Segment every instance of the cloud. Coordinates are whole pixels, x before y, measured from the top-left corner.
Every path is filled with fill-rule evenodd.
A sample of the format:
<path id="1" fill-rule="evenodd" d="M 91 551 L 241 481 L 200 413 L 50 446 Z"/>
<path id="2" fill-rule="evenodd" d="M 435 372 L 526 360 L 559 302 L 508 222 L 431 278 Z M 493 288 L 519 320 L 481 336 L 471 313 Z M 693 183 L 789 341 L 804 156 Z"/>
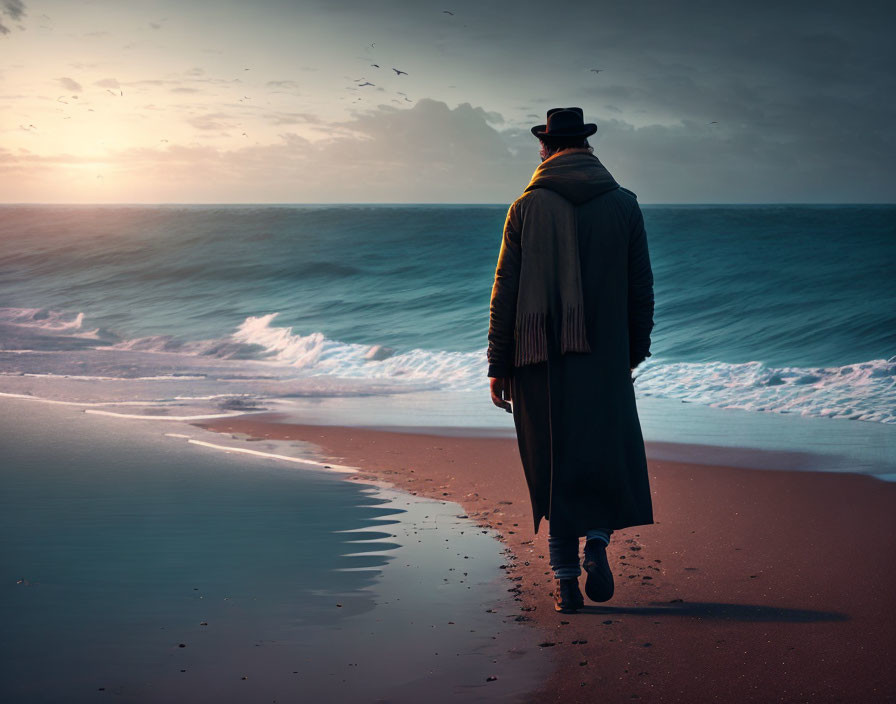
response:
<path id="1" fill-rule="evenodd" d="M 226 85 L 243 82 L 238 78 L 234 78 L 228 79 L 224 78 L 202 77 L 182 79 L 180 78 L 166 79 L 142 79 L 130 82 L 132 86 L 137 86 L 141 85 L 158 86 L 170 85 L 177 86 L 188 83 L 195 84 Z M 194 68 L 186 72 L 188 76 L 198 75 L 197 72 L 203 70 Z"/>
<path id="2" fill-rule="evenodd" d="M 538 144 L 526 126 L 507 126 L 503 115 L 464 102 L 452 107 L 442 101 L 426 98 L 407 109 L 384 104 L 352 114 L 348 119 L 329 121 L 313 113 L 268 111 L 259 116 L 268 125 L 301 125 L 304 132 L 285 131 L 264 143 L 254 143 L 255 131 L 232 112 L 216 111 L 186 118 L 196 130 L 229 134 L 234 147 L 190 144 L 131 148 L 104 154 L 102 161 L 107 185 L 116 183 L 116 173 L 140 183 L 147 200 L 206 202 L 418 202 L 509 203 L 521 193 L 538 163 Z M 884 201 L 889 189 L 885 166 L 876 170 L 869 154 L 860 151 L 848 157 L 835 157 L 810 133 L 801 138 L 772 132 L 758 136 L 739 124 L 708 125 L 703 119 L 637 126 L 616 116 L 594 119 L 599 131 L 590 141 L 598 157 L 621 184 L 636 192 L 641 202 L 818 202 L 817 196 L 839 179 L 841 202 Z M 85 156 L 23 154 L 6 151 L 0 160 L 0 171 L 46 178 L 61 166 L 90 164 L 93 160 Z M 856 173 L 864 168 L 865 180 L 843 180 L 842 173 Z M 823 102 L 816 106 L 822 114 L 837 107 Z M 864 186 L 871 179 L 882 183 L 876 192 Z M 879 149 L 883 145 L 872 142 L 866 149 Z"/>
<path id="3" fill-rule="evenodd" d="M 25 16 L 25 4 L 20 0 L 3 0 L 0 3 L 0 16 L 7 15 L 14 21 L 19 21 Z M 9 34 L 11 30 L 0 20 L 0 35 Z M 25 29 L 23 26 L 19 25 L 19 29 Z"/>
<path id="4" fill-rule="evenodd" d="M 141 185 L 142 199 L 172 202 L 187 200 L 194 202 L 506 202 L 513 200 L 532 174 L 534 151 L 522 157 L 510 150 L 504 137 L 489 122 L 502 122 L 501 115 L 464 103 L 452 108 L 442 101 L 423 99 L 406 109 L 383 105 L 358 113 L 345 120 L 328 122 L 312 114 L 296 113 L 291 116 L 315 134 L 280 133 L 273 143 L 243 145 L 236 141 L 243 130 L 252 135 L 252 128 L 238 126 L 233 114 L 215 111 L 187 119 L 194 128 L 206 131 L 231 129 L 236 148 L 172 144 L 166 148 L 143 147 L 106 152 L 101 159 L 107 187 L 124 178 Z M 66 154 L 50 156 L 24 155 L 5 152 L 0 160 L 0 170 L 7 178 L 14 172 L 45 180 L 64 166 L 90 164 L 91 158 Z M 133 192 L 122 196 L 134 202 Z M 285 121 L 282 113 L 275 120 Z"/>
<path id="5" fill-rule="evenodd" d="M 70 91 L 78 92 L 82 92 L 83 90 L 82 86 L 78 83 L 72 79 L 68 77 L 61 77 L 57 79 L 60 84 L 64 88 Z"/>
<path id="6" fill-rule="evenodd" d="M 279 113 L 266 113 L 262 115 L 263 119 L 267 120 L 269 124 L 277 125 L 298 124 L 319 124 L 323 122 L 320 117 L 310 113 L 288 112 L 281 112 Z"/>
<path id="7" fill-rule="evenodd" d="M 242 173 L 249 183 L 259 179 L 278 184 L 267 194 L 277 201 L 326 202 L 511 202 L 522 190 L 538 163 L 537 144 L 527 126 L 494 127 L 505 123 L 503 115 L 464 102 L 452 108 L 442 101 L 426 98 L 407 109 L 383 105 L 353 114 L 350 119 L 331 122 L 309 120 L 310 115 L 295 115 L 317 135 L 280 134 L 281 144 L 255 145 L 220 153 L 219 169 L 223 163 L 235 183 Z M 757 133 L 743 123 L 709 125 L 705 117 L 681 119 L 671 124 L 636 125 L 618 117 L 594 119 L 600 129 L 591 142 L 596 154 L 619 182 L 637 192 L 642 202 L 818 202 L 818 194 L 834 188 L 842 201 L 879 201 L 893 198 L 885 164 L 875 168 L 872 152 L 878 148 L 893 152 L 893 140 L 873 141 L 849 154 L 833 154 L 824 146 L 836 137 L 823 117 L 817 127 L 823 134 L 796 131 Z M 841 107 L 829 98 L 814 106 L 819 114 L 840 114 Z M 865 179 L 843 183 L 842 175 L 864 169 Z M 881 184 L 876 190 L 867 188 L 868 182 Z"/>
<path id="8" fill-rule="evenodd" d="M 237 127 L 238 123 L 235 117 L 226 113 L 219 112 L 215 113 L 208 113 L 201 115 L 186 117 L 186 122 L 196 129 L 201 130 L 223 130 Z"/>
<path id="9" fill-rule="evenodd" d="M 272 87 L 279 88 L 285 88 L 297 90 L 298 86 L 297 82 L 290 80 L 268 80 L 265 85 Z"/>

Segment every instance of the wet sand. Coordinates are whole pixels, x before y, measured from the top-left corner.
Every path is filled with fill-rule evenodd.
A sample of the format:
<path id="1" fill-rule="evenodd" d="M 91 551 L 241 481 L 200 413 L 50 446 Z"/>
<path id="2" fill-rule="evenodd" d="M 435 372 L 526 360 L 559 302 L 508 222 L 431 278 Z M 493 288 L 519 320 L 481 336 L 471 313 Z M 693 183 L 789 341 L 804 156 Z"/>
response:
<path id="1" fill-rule="evenodd" d="M 345 476 L 311 465 L 217 449 L 186 438 L 224 439 L 176 420 L 103 417 L 70 406 L 4 398 L 0 402 L 0 573 L 0 702 L 192 702 L 196 703 L 315 702 L 416 704 L 420 702 L 516 702 L 548 675 L 553 667 L 538 647 L 538 633 L 502 621 L 497 611 L 506 589 L 500 568 L 508 548 L 476 528 L 455 503 L 340 479 Z"/>
<path id="2" fill-rule="evenodd" d="M 505 566 L 508 590 L 499 614 L 504 620 L 539 629 L 542 650 L 555 664 L 552 675 L 527 698 L 533 702 L 655 701 L 660 702 L 824 701 L 851 702 L 892 701 L 896 696 L 896 676 L 891 665 L 896 649 L 896 621 L 893 597 L 896 592 L 896 484 L 856 474 L 734 467 L 692 462 L 649 459 L 656 524 L 616 531 L 608 551 L 616 582 L 616 595 L 603 605 L 590 602 L 577 614 L 556 614 L 550 594 L 554 583 L 547 562 L 548 523 L 543 522 L 536 537 L 515 438 L 390 431 L 365 428 L 286 424 L 274 413 L 192 423 L 207 430 L 313 443 L 334 462 L 361 468 L 344 481 L 386 482 L 412 494 L 457 502 L 482 529 L 494 531 L 510 550 Z"/>

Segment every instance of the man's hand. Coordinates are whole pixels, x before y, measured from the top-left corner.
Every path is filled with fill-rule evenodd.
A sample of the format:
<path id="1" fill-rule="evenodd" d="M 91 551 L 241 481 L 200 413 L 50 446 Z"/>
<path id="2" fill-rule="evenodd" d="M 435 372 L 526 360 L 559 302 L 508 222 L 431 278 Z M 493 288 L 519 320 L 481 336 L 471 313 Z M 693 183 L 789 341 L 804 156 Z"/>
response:
<path id="1" fill-rule="evenodd" d="M 493 402 L 497 407 L 505 409 L 508 413 L 512 413 L 511 400 L 511 380 L 507 378 L 490 377 L 490 382 L 491 398 Z"/>

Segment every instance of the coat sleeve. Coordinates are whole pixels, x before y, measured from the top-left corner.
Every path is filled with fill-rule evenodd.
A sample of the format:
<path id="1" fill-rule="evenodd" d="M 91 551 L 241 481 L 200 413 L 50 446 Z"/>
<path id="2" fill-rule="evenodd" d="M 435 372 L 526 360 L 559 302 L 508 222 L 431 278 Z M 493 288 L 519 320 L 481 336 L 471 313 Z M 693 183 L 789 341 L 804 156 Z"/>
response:
<path id="1" fill-rule="evenodd" d="M 654 325 L 654 283 L 643 216 L 639 205 L 636 201 L 631 215 L 628 260 L 628 313 L 630 360 L 630 367 L 635 368 L 650 355 L 651 335 Z"/>
<path id="2" fill-rule="evenodd" d="M 491 295 L 487 355 L 489 377 L 506 378 L 512 376 L 515 345 L 514 335 L 521 260 L 521 248 L 520 225 L 517 215 L 516 202 L 510 206 L 504 225 L 503 237 L 498 259 Z"/>

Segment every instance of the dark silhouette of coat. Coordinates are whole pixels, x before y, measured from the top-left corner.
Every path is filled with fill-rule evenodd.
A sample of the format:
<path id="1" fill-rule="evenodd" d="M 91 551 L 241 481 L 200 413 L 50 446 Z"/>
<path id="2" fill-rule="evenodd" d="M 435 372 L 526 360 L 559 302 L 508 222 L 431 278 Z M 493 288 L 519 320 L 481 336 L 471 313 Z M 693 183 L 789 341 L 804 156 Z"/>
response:
<path id="1" fill-rule="evenodd" d="M 653 281 L 643 217 L 634 193 L 619 186 L 596 156 L 585 150 L 564 150 L 540 164 L 526 190 L 509 209 L 492 293 L 488 347 L 489 377 L 509 377 L 519 449 L 532 504 L 535 534 L 543 517 L 551 522 L 550 534 L 583 536 L 591 528 L 617 529 L 654 523 L 645 451 L 630 370 L 649 356 L 654 307 Z M 516 347 L 515 320 L 517 297 L 527 282 L 519 278 L 524 258 L 539 249 L 532 244 L 546 229 L 525 216 L 535 198 L 540 199 L 537 213 L 568 206 L 562 199 L 574 204 L 586 330 L 590 352 L 560 352 L 557 333 L 559 322 L 547 317 L 547 360 L 514 367 Z"/>

